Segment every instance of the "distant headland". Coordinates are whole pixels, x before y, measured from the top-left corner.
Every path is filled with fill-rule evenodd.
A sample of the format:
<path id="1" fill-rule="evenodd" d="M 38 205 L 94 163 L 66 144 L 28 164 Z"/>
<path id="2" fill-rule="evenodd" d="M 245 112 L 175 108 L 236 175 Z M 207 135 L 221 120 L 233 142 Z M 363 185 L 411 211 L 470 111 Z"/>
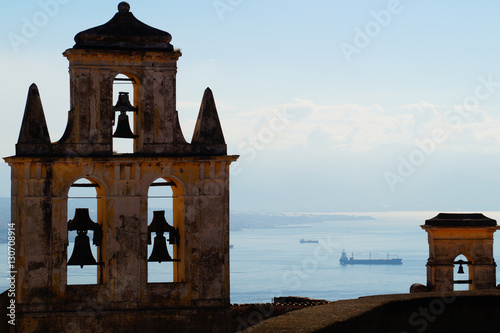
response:
<path id="1" fill-rule="evenodd" d="M 235 212 L 231 212 L 230 227 L 231 232 L 243 229 L 264 228 L 271 228 L 287 226 L 297 226 L 306 224 L 327 222 L 334 221 L 348 221 L 371 220 L 375 220 L 375 218 L 370 216 L 364 215 L 359 216 L 353 215 L 329 213 L 249 213 Z"/>

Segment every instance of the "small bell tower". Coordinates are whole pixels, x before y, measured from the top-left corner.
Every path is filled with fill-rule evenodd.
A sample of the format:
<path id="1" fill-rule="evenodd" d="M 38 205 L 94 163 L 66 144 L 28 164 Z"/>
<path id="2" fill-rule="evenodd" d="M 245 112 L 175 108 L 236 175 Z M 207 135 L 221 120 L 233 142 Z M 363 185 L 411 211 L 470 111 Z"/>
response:
<path id="1" fill-rule="evenodd" d="M 496 221 L 479 213 L 441 213 L 436 216 L 425 221 L 425 225 L 420 226 L 428 233 L 429 256 L 427 263 L 427 291 L 449 291 L 454 290 L 454 284 L 469 284 L 469 290 L 495 288 L 496 282 L 496 265 L 493 255 L 493 234 L 499 228 Z M 469 275 L 459 280 L 454 278 L 454 269 L 460 274 L 464 274 L 463 265 L 467 265 Z M 466 256 L 467 260 L 455 260 L 460 255 Z"/>
<path id="2" fill-rule="evenodd" d="M 78 33 L 75 37 L 75 45 L 63 53 L 69 61 L 70 87 L 70 107 L 66 130 L 58 142 L 51 142 L 38 89 L 34 84 L 30 87 L 15 156 L 5 158 L 12 170 L 12 222 L 15 226 L 17 248 L 15 265 L 17 286 L 15 298 L 17 320 L 16 329 L 20 332 L 56 331 L 131 332 L 178 332 L 227 331 L 230 300 L 229 285 L 229 166 L 239 157 L 228 154 L 212 91 L 207 88 L 204 93 L 192 140 L 188 143 L 183 136 L 176 107 L 176 72 L 180 51 L 173 48 L 170 34 L 142 23 L 131 13 L 129 4 L 122 2 L 113 18 L 105 24 Z M 95 188 L 97 206 L 94 218 L 89 216 L 89 207 L 81 206 L 71 212 L 68 206 L 68 192 L 75 187 Z M 167 221 L 164 210 L 148 206 L 148 192 L 153 185 L 170 188 L 173 211 Z M 67 271 L 70 265 L 78 267 L 97 266 L 96 284 L 69 285 Z M 171 282 L 149 283 L 148 261 L 172 266 Z M 133 99 L 126 93 L 120 93 L 117 101 L 113 101 L 113 83 L 122 78 L 121 73 L 133 84 Z M 113 137 L 133 140 L 133 151 L 122 155 L 114 152 Z M 68 245 L 74 242 L 68 235 L 77 231 L 73 251 L 69 254 Z M 153 253 L 148 255 L 148 244 L 154 243 Z"/>

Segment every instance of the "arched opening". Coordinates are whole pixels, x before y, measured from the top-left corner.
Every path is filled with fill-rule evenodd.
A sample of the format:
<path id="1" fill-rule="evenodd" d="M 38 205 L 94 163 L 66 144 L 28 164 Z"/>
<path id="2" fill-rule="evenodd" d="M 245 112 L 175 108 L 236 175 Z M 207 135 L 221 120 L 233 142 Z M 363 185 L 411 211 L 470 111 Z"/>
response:
<path id="1" fill-rule="evenodd" d="M 177 254 L 178 240 L 174 241 L 176 236 L 166 230 L 164 234 L 165 239 L 161 242 L 159 233 L 155 232 L 150 232 L 150 238 L 151 244 L 148 244 L 147 259 L 148 257 L 148 283 L 157 283 L 176 282 L 177 279 L 174 276 L 175 266 L 178 262 Z M 160 178 L 151 184 L 148 193 L 148 227 L 150 231 L 153 223 L 157 223 L 157 219 L 164 216 L 166 222 L 170 226 L 174 227 L 174 206 L 173 201 L 174 197 L 172 187 L 177 185 L 168 179 Z M 159 260 L 167 259 L 164 261 L 159 262 Z M 166 258 L 170 257 L 173 261 Z M 165 253 L 165 244 L 167 253 Z"/>
<path id="2" fill-rule="evenodd" d="M 98 275 L 100 272 L 97 265 L 100 261 L 100 251 L 97 246 L 92 245 L 100 237 L 102 241 L 102 232 L 96 228 L 89 227 L 91 223 L 97 223 L 98 219 L 98 210 L 97 189 L 98 185 L 84 178 L 82 178 L 73 183 L 68 194 L 67 216 L 69 221 L 75 221 L 70 224 L 68 221 L 67 273 L 67 285 L 96 284 L 102 282 Z M 76 222 L 82 225 L 79 221 L 84 221 L 88 230 L 84 231 L 73 223 Z M 96 264 L 89 263 L 90 258 L 95 259 Z"/>
<path id="3" fill-rule="evenodd" d="M 454 290 L 459 291 L 470 290 L 472 285 L 472 273 L 469 267 L 470 261 L 462 253 L 455 258 L 453 272 Z"/>
<path id="4" fill-rule="evenodd" d="M 114 78 L 113 85 L 113 110 L 114 114 L 113 117 L 114 121 L 113 126 L 113 154 L 123 154 L 134 153 L 134 140 L 136 136 L 134 127 L 137 108 L 136 94 L 138 87 L 137 81 L 133 78 L 123 74 L 119 74 Z"/>

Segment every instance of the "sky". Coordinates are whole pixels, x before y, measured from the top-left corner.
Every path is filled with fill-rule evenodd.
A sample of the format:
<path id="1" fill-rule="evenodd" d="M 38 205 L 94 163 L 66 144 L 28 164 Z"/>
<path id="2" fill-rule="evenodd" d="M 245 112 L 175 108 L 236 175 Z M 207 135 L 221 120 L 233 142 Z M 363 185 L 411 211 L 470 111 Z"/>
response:
<path id="1" fill-rule="evenodd" d="M 177 84 L 177 107 L 184 135 L 190 142 L 204 89 L 209 86 L 213 91 L 230 155 L 240 155 L 239 162 L 232 166 L 231 187 L 231 210 L 265 212 L 359 212 L 404 210 L 467 211 L 500 210 L 500 198 L 497 190 L 500 186 L 500 67 L 499 2 L 400 0 L 379 1 L 317 0 L 310 1 L 280 0 L 273 1 L 247 0 L 131 1 L 131 12 L 144 23 L 168 32 L 173 36 L 172 44 L 183 53 L 178 63 Z M 61 53 L 74 45 L 74 37 L 78 32 L 105 23 L 116 13 L 118 1 L 26 0 L 4 2 L 0 24 L 0 87 L 2 107 L 0 155 L 14 155 L 29 84 L 38 84 L 52 142 L 60 139 L 66 125 L 69 106 L 68 62 Z M 0 197 L 10 197 L 10 168 L 3 162 L 0 166 Z"/>

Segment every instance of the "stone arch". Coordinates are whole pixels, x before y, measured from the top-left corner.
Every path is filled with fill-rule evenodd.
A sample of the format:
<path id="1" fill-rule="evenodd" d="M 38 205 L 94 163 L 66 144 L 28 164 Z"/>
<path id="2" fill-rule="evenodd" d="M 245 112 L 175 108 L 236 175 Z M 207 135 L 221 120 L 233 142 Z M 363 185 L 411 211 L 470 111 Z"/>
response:
<path id="1" fill-rule="evenodd" d="M 135 83 L 140 84 L 139 77 L 137 74 L 132 71 L 128 70 L 115 70 L 112 74 L 112 75 L 115 79 L 116 77 L 117 76 L 121 74 L 128 77 L 129 78 L 135 80 Z"/>
<path id="2" fill-rule="evenodd" d="M 140 76 L 133 72 L 129 70 L 119 71 L 117 70 L 112 73 L 111 76 L 113 78 L 113 82 L 116 80 L 119 75 L 121 75 L 125 76 L 129 79 L 131 80 L 133 96 L 134 97 L 130 102 L 134 105 L 139 107 L 141 103 L 141 83 Z M 114 92 L 114 85 L 112 89 L 113 91 L 111 92 Z M 116 84 L 115 82 L 113 85 Z"/>
<path id="3" fill-rule="evenodd" d="M 170 181 L 174 183 L 176 185 L 172 188 L 172 192 L 173 192 L 175 196 L 181 196 L 185 195 L 186 190 L 186 186 L 182 180 L 178 177 L 170 174 L 165 174 L 167 175 L 155 176 L 157 177 L 152 177 L 145 182 L 147 185 L 147 190 L 148 192 L 150 188 L 153 183 L 160 179 L 164 179 L 166 181 Z"/>
<path id="4" fill-rule="evenodd" d="M 458 243 L 453 246 L 453 247 L 451 251 L 449 251 L 449 255 L 451 260 L 455 260 L 458 256 L 462 255 L 467 258 L 468 261 L 473 261 L 472 251 L 471 244 Z"/>
<path id="5" fill-rule="evenodd" d="M 70 179 L 61 186 L 61 192 L 63 196 L 67 197 L 72 186 L 78 181 L 82 179 L 87 180 L 93 184 L 98 185 L 94 188 L 96 189 L 96 193 L 98 197 L 102 197 L 106 196 L 109 192 L 109 188 L 106 182 L 103 178 L 96 175 L 81 174 L 77 174 Z"/>

